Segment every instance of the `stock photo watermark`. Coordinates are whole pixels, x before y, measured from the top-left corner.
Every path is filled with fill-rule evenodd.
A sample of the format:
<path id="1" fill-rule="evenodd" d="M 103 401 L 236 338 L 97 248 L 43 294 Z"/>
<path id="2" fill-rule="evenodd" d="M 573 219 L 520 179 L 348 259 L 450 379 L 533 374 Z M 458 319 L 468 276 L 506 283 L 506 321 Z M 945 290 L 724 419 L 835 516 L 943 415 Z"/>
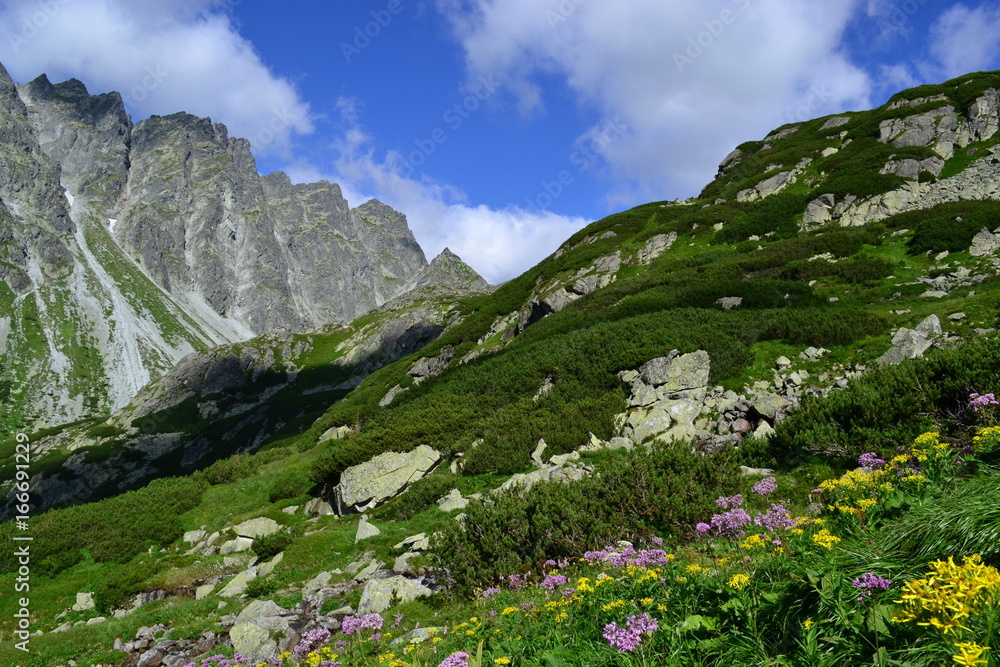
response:
<path id="1" fill-rule="evenodd" d="M 803 103 L 793 110 L 789 112 L 784 116 L 784 120 L 788 123 L 803 122 L 815 118 L 829 100 L 833 97 L 834 93 L 826 87 L 826 83 L 811 86 L 807 93 Z"/>
<path id="2" fill-rule="evenodd" d="M 8 32 L 8 40 L 15 53 L 19 53 L 22 47 L 26 45 L 43 30 L 47 27 L 60 11 L 64 7 L 70 4 L 73 0 L 38 0 L 35 4 L 37 9 L 23 16 L 18 32 Z"/>
<path id="3" fill-rule="evenodd" d="M 381 35 L 386 28 L 391 24 L 394 18 L 402 12 L 404 8 L 402 0 L 390 0 L 384 9 L 376 10 L 371 10 L 372 20 L 360 25 L 355 26 L 352 41 L 350 42 L 342 41 L 339 46 L 345 59 L 348 64 Z"/>
<path id="4" fill-rule="evenodd" d="M 162 66 L 158 64 L 154 66 L 147 66 L 144 71 L 144 75 L 139 84 L 128 90 L 123 96 L 125 102 L 132 105 L 142 102 L 147 99 L 149 93 L 157 89 L 170 74 Z"/>
<path id="5" fill-rule="evenodd" d="M 581 174 L 593 167 L 607 152 L 611 145 L 631 128 L 618 117 L 604 121 L 599 128 L 584 145 L 574 151 L 569 158 L 570 164 L 576 167 L 576 173 Z M 543 180 L 537 193 L 526 198 L 525 202 L 531 207 L 544 210 L 549 207 L 577 181 L 572 170 L 566 169 L 559 172 L 552 181 Z"/>
<path id="6" fill-rule="evenodd" d="M 702 21 L 704 29 L 688 37 L 687 45 L 683 51 L 676 51 L 671 55 L 679 73 L 683 73 L 686 67 L 695 63 L 725 32 L 728 27 L 737 21 L 740 12 L 746 11 L 751 4 L 751 0 L 731 0 L 737 11 L 730 9 L 723 9 L 717 17 Z"/>
<path id="7" fill-rule="evenodd" d="M 879 16 L 878 28 L 884 38 L 891 33 L 904 31 L 905 27 L 929 0 L 905 0 L 901 2 L 884 1 L 875 6 Z"/>
<path id="8" fill-rule="evenodd" d="M 18 433 L 15 438 L 15 473 L 12 493 L 15 515 L 15 531 L 11 545 L 18 568 L 13 583 L 14 599 L 16 603 L 13 618 L 15 626 L 14 634 L 15 640 L 14 645 L 17 650 L 29 652 L 31 632 L 30 601 L 29 595 L 31 578 L 30 563 L 30 545 L 33 537 L 29 534 L 30 502 L 30 478 L 31 450 L 29 437 L 24 433 Z"/>
<path id="9" fill-rule="evenodd" d="M 495 95 L 501 85 L 490 75 L 479 78 L 477 87 L 461 101 L 454 104 L 442 113 L 442 121 L 444 125 L 436 128 L 423 138 L 414 140 L 415 149 L 404 155 L 404 163 L 401 170 L 401 176 L 410 177 L 414 170 L 424 164 L 450 137 L 449 130 L 456 133 L 487 100 Z"/>
<path id="10" fill-rule="evenodd" d="M 584 4 L 587 0 L 562 0 L 556 9 L 546 9 L 546 15 L 550 28 L 555 28 L 566 21 L 575 14 L 579 7 Z"/>

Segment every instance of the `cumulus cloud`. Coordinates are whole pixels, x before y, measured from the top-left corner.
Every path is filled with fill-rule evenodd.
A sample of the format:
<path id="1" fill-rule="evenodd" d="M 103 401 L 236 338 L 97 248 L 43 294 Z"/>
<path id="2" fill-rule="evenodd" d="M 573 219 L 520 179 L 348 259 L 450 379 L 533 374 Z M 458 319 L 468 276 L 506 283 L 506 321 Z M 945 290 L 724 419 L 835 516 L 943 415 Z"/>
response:
<path id="1" fill-rule="evenodd" d="M 994 66 L 1000 57 L 1000 8 L 992 3 L 981 5 L 973 9 L 962 3 L 958 3 L 943 13 L 930 28 L 931 52 L 938 62 L 940 70 L 944 77 L 951 78 L 972 71 L 988 69 Z"/>
<path id="2" fill-rule="evenodd" d="M 310 133 L 313 128 L 309 105 L 303 101 L 291 82 L 270 72 L 250 43 L 238 34 L 225 8 L 235 0 L 8 0 L 0 6 L 0 58 L 15 79 L 24 82 L 44 72 L 54 83 L 73 76 L 82 80 L 95 92 L 121 91 L 129 112 L 136 118 L 184 111 L 225 123 L 233 135 L 250 138 L 256 153 L 287 154 L 289 138 L 295 133 Z"/>
<path id="3" fill-rule="evenodd" d="M 525 115 L 543 111 L 542 81 L 556 76 L 574 92 L 581 106 L 606 118 L 617 118 L 632 129 L 604 153 L 614 177 L 623 183 L 621 198 L 694 194 L 710 179 L 719 160 L 740 142 L 763 135 L 780 124 L 870 104 L 871 79 L 841 51 L 843 32 L 860 4 L 857 0 L 711 0 L 695 3 L 678 0 L 632 0 L 626 4 L 592 0 L 437 0 L 438 9 L 447 17 L 463 49 L 470 80 L 487 73 L 504 81 L 504 90 L 514 91 L 517 105 Z"/>
<path id="4" fill-rule="evenodd" d="M 374 197 L 405 213 L 415 236 L 430 259 L 447 246 L 490 282 L 496 284 L 517 276 L 555 251 L 562 242 L 590 222 L 580 217 L 559 215 L 539 208 L 530 210 L 515 206 L 498 209 L 470 203 L 461 188 L 427 178 L 414 178 L 404 156 L 396 150 L 381 155 L 376 152 L 373 139 L 359 122 L 357 108 L 352 100 L 342 99 L 338 105 L 342 126 L 333 146 L 335 158 L 329 169 L 302 162 L 291 163 L 285 170 L 294 182 L 312 182 L 323 179 L 338 183 L 351 205 L 356 206 Z"/>

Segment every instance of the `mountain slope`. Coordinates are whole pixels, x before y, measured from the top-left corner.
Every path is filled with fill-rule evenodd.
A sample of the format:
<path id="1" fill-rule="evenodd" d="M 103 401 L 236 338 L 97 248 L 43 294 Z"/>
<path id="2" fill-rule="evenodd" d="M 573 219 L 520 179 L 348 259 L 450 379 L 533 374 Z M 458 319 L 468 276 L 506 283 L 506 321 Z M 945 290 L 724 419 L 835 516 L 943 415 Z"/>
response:
<path id="1" fill-rule="evenodd" d="M 77 79 L 54 85 L 45 76 L 16 87 L 4 71 L 0 71 L 4 136 L 0 146 L 4 168 L 3 210 L 0 214 L 0 278 L 0 396 L 8 406 L 2 418 L 8 426 L 45 427 L 108 414 L 124 407 L 142 388 L 191 353 L 277 331 L 302 331 L 352 320 L 415 288 L 431 268 L 401 214 L 374 200 L 352 210 L 335 184 L 292 185 L 283 173 L 259 177 L 247 140 L 229 138 L 225 126 L 184 114 L 151 118 L 133 125 L 117 92 L 91 96 Z M 469 286 L 479 277 L 466 267 Z"/>

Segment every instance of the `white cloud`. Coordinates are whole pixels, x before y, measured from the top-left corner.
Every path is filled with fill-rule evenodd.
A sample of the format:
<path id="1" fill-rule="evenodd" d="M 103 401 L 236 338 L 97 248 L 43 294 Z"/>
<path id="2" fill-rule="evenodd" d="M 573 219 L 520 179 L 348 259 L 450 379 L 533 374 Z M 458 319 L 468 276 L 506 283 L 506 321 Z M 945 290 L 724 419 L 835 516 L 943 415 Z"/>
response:
<path id="1" fill-rule="evenodd" d="M 993 3 L 981 5 L 973 9 L 962 3 L 958 3 L 943 13 L 930 28 L 931 52 L 940 64 L 940 72 L 944 78 L 952 78 L 968 72 L 993 68 L 1000 57 L 1000 8 Z"/>
<path id="2" fill-rule="evenodd" d="M 626 3 L 597 0 L 438 0 L 438 9 L 448 18 L 464 50 L 470 80 L 487 73 L 502 79 L 523 113 L 538 112 L 544 105 L 539 82 L 549 76 L 559 77 L 573 90 L 582 106 L 607 118 L 618 118 L 632 129 L 604 153 L 615 179 L 632 183 L 624 186 L 622 199 L 695 194 L 714 174 L 717 163 L 738 143 L 764 134 L 779 124 L 869 105 L 870 78 L 840 51 L 843 32 L 858 7 L 858 0 L 711 0 L 695 3 L 682 0 L 632 0 Z"/>
<path id="3" fill-rule="evenodd" d="M 73 76 L 82 80 L 95 92 L 121 91 L 130 113 L 137 119 L 154 114 L 170 114 L 181 110 L 227 124 L 232 135 L 250 138 L 256 152 L 287 154 L 289 137 L 294 133 L 310 133 L 313 128 L 308 104 L 301 99 L 293 84 L 269 71 L 250 43 L 239 35 L 224 8 L 229 0 L 7 0 L 0 8 L 0 58 L 15 79 L 24 82 L 46 72 L 54 83 Z"/>
<path id="4" fill-rule="evenodd" d="M 293 163 L 285 169 L 294 182 L 312 182 L 322 179 L 338 183 L 352 207 L 374 197 L 406 214 L 410 227 L 430 260 L 447 246 L 490 282 L 496 284 L 517 276 L 555 251 L 563 241 L 590 222 L 580 217 L 564 216 L 540 209 L 530 210 L 514 206 L 499 209 L 470 204 L 462 189 L 428 179 L 418 180 L 411 177 L 403 156 L 394 150 L 383 156 L 376 155 L 371 138 L 358 123 L 356 108 L 351 100 L 342 100 L 338 105 L 344 125 L 334 147 L 336 158 L 329 171 L 307 163 Z"/>

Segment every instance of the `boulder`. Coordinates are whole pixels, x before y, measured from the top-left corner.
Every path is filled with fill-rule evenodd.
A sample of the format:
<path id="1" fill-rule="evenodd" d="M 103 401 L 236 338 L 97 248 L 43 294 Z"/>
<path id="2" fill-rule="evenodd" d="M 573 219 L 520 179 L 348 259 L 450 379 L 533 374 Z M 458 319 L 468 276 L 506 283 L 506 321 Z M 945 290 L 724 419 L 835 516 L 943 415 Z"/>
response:
<path id="1" fill-rule="evenodd" d="M 413 574 L 414 570 L 413 566 L 409 564 L 409 560 L 420 555 L 418 552 L 407 552 L 396 558 L 393 567 L 393 572 L 402 575 Z"/>
<path id="2" fill-rule="evenodd" d="M 342 439 L 351 433 L 351 427 L 344 425 L 342 426 L 332 427 L 321 435 L 318 442 L 322 442 Z"/>
<path id="3" fill-rule="evenodd" d="M 338 514 L 347 514 L 367 510 L 399 494 L 414 482 L 424 477 L 437 463 L 441 457 L 440 453 L 426 445 L 421 445 L 407 453 L 386 452 L 375 457 L 366 463 L 350 467 L 342 473 L 340 482 L 334 491 L 334 505 Z"/>
<path id="4" fill-rule="evenodd" d="M 219 548 L 219 553 L 223 555 L 247 551 L 251 549 L 253 541 L 252 539 L 245 537 L 238 537 L 222 544 Z"/>
<path id="5" fill-rule="evenodd" d="M 220 597 L 237 597 L 244 594 L 249 583 L 253 580 L 257 578 L 258 574 L 255 567 L 251 567 L 235 576 L 216 594 Z"/>
<path id="6" fill-rule="evenodd" d="M 675 349 L 667 356 L 651 360 L 640 367 L 637 378 L 632 384 L 631 405 L 641 407 L 622 415 L 622 435 L 638 445 L 651 438 L 666 441 L 704 436 L 708 432 L 694 424 L 704 407 L 710 367 L 709 354 L 701 350 L 680 356 Z"/>
<path id="7" fill-rule="evenodd" d="M 328 502 L 321 498 L 314 498 L 307 502 L 304 508 L 304 512 L 309 516 L 314 517 L 336 514 L 335 513 L 332 507 Z"/>
<path id="8" fill-rule="evenodd" d="M 433 594 L 432 590 L 414 580 L 399 576 L 395 576 L 385 579 L 372 579 L 365 585 L 358 608 L 357 614 L 361 615 L 381 612 L 392 606 L 395 600 L 402 605 L 421 597 L 425 597 Z"/>
<path id="9" fill-rule="evenodd" d="M 400 385 L 397 384 L 386 393 L 379 403 L 380 407 L 385 407 L 392 403 L 395 397 L 400 393 L 408 390 L 408 388 L 404 388 Z"/>
<path id="10" fill-rule="evenodd" d="M 456 510 L 465 509 L 469 502 L 469 499 L 463 498 L 461 492 L 457 489 L 453 489 L 449 494 L 441 498 L 437 501 L 441 511 L 446 512 L 451 512 Z"/>
<path id="11" fill-rule="evenodd" d="M 545 465 L 543 457 L 545 449 L 548 447 L 544 440 L 540 438 L 531 456 L 531 460 L 536 466 L 541 467 Z"/>
<path id="12" fill-rule="evenodd" d="M 235 651 L 241 654 L 253 664 L 269 659 L 277 653 L 277 642 L 273 640 L 267 630 L 253 623 L 238 623 L 230 629 L 229 635 Z"/>
<path id="13" fill-rule="evenodd" d="M 784 397 L 768 392 L 763 392 L 753 397 L 751 401 L 751 407 L 760 415 L 772 421 L 776 420 L 780 412 L 787 408 L 789 401 Z"/>
<path id="14" fill-rule="evenodd" d="M 890 365 L 899 363 L 907 359 L 919 358 L 927 351 L 942 334 L 939 318 L 935 314 L 924 319 L 915 329 L 900 328 L 892 338 L 892 347 L 877 359 L 877 363 Z"/>
<path id="15" fill-rule="evenodd" d="M 381 531 L 372 524 L 368 522 L 366 516 L 362 515 L 359 521 L 358 527 L 355 540 L 355 543 L 380 535 Z"/>
<path id="16" fill-rule="evenodd" d="M 90 592 L 76 593 L 76 601 L 72 608 L 75 611 L 85 611 L 95 608 L 95 602 L 93 598 L 93 593 Z"/>
<path id="17" fill-rule="evenodd" d="M 204 540 L 207 534 L 204 530 L 196 530 L 194 531 L 188 531 L 184 533 L 183 540 L 186 543 L 192 544 L 196 544 L 201 541 Z"/>
<path id="18" fill-rule="evenodd" d="M 995 254 L 1000 248 L 1000 228 L 994 234 L 984 227 L 973 239 L 969 251 L 970 255 L 979 257 Z"/>
<path id="19" fill-rule="evenodd" d="M 264 517 L 260 517 L 243 522 L 236 526 L 234 530 L 238 536 L 245 537 L 252 539 L 273 534 L 277 532 L 281 529 L 281 525 L 272 519 Z"/>
<path id="20" fill-rule="evenodd" d="M 740 306 L 743 301 L 743 297 L 722 297 L 715 302 L 715 304 L 720 306 L 724 310 L 728 311 Z"/>
<path id="21" fill-rule="evenodd" d="M 637 265 L 648 265 L 672 247 L 678 236 L 676 232 L 657 235 L 651 238 L 647 242 L 637 253 L 635 261 Z"/>
<path id="22" fill-rule="evenodd" d="M 397 550 L 406 549 L 414 551 L 422 551 L 429 548 L 429 539 L 425 533 L 419 533 L 405 539 L 392 547 Z"/>
<path id="23" fill-rule="evenodd" d="M 762 421 L 750 437 L 750 439 L 757 440 L 768 440 L 775 435 L 775 431 L 766 421 Z"/>
<path id="24" fill-rule="evenodd" d="M 408 375 L 414 378 L 414 383 L 418 384 L 430 377 L 439 375 L 445 371 L 449 365 L 454 355 L 454 347 L 445 347 L 437 357 L 422 358 L 415 363 L 408 371 Z"/>
<path id="25" fill-rule="evenodd" d="M 201 600 L 205 598 L 213 592 L 216 587 L 216 584 L 206 584 L 197 587 L 195 592 L 195 596 L 196 600 Z"/>

